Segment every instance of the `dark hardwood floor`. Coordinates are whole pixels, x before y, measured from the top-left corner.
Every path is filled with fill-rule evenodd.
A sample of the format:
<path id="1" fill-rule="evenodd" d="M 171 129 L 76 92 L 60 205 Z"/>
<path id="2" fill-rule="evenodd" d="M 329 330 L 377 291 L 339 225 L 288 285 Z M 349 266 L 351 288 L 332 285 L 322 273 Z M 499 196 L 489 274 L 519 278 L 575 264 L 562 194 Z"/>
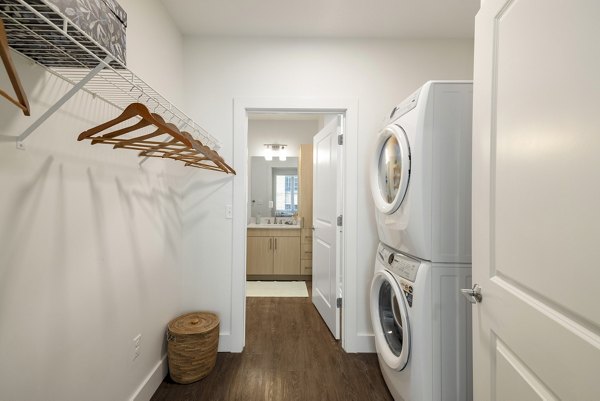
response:
<path id="1" fill-rule="evenodd" d="M 216 366 L 209 376 L 198 382 L 186 385 L 176 384 L 167 377 L 153 396 L 152 401 L 350 401 L 393 401 L 386 387 L 380 372 L 376 354 L 347 354 L 333 338 L 309 298 L 247 298 L 246 346 L 243 353 L 219 353 Z"/>

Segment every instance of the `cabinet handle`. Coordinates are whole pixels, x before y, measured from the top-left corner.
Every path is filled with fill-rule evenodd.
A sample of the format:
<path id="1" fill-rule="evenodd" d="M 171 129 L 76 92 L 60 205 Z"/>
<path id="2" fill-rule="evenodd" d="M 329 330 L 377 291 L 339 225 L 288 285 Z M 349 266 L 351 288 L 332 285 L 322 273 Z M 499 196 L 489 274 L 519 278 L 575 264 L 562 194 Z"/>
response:
<path id="1" fill-rule="evenodd" d="M 269 250 L 273 249 L 272 248 L 272 238 L 269 238 Z"/>
<path id="2" fill-rule="evenodd" d="M 277 238 L 274 239 L 275 247 L 275 251 L 277 248 Z"/>

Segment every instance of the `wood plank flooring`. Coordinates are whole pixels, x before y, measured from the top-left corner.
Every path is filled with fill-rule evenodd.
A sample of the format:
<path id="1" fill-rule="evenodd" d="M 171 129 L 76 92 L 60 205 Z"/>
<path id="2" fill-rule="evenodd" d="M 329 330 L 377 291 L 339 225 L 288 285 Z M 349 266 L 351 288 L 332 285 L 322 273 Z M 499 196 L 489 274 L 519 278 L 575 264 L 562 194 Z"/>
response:
<path id="1" fill-rule="evenodd" d="M 198 382 L 187 385 L 175 384 L 167 376 L 150 401 L 394 401 L 386 387 L 380 372 L 376 354 L 347 354 L 333 338 L 309 298 L 247 298 L 246 346 L 243 353 L 219 353 L 216 366 L 209 376 Z"/>

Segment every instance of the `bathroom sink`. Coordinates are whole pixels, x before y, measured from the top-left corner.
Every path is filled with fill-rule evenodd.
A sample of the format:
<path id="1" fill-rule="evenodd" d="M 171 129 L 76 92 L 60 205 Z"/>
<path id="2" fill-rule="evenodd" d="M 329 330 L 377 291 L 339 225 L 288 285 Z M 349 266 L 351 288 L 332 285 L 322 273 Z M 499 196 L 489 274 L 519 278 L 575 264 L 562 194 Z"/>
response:
<path id="1" fill-rule="evenodd" d="M 297 229 L 301 228 L 299 224 L 292 225 L 286 224 L 260 224 L 252 223 L 247 225 L 248 230 L 249 229 Z"/>

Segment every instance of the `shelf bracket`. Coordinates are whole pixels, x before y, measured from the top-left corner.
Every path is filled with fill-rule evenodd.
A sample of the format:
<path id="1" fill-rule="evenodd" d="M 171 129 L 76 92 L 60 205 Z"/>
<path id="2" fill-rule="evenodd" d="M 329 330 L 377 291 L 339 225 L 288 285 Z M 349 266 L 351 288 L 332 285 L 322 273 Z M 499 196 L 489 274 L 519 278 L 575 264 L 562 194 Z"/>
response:
<path id="1" fill-rule="evenodd" d="M 103 61 L 102 61 L 64 95 L 42 115 L 23 132 L 16 140 L 16 147 L 21 150 L 25 149 L 23 142 L 27 137 L 59 109 L 103 69 L 114 59 L 110 56 L 106 56 Z"/>

